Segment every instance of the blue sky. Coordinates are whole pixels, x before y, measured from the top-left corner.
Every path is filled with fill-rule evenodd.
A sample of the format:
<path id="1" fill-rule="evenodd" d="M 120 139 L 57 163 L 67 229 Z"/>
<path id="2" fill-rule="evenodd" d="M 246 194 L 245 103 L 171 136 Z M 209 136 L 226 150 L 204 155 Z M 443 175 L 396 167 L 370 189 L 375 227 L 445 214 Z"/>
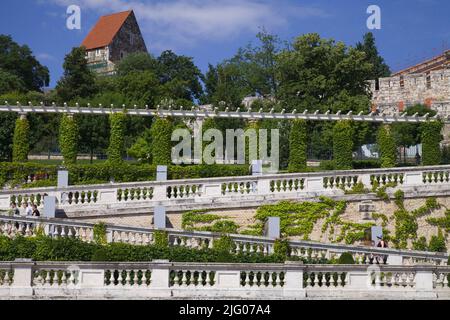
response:
<path id="1" fill-rule="evenodd" d="M 382 30 L 374 30 L 380 52 L 394 71 L 440 53 L 445 48 L 450 48 L 450 20 L 448 16 L 450 9 L 450 0 L 387 0 L 383 1 L 349 0 L 297 0 L 264 1 L 260 0 L 227 0 L 223 1 L 205 0 L 78 0 L 2 0 L 0 14 L 0 33 L 12 35 L 17 43 L 29 45 L 38 59 L 51 70 L 51 88 L 61 76 L 63 59 L 72 47 L 79 45 L 101 15 L 129 9 L 134 9 L 148 48 L 152 54 L 157 55 L 165 49 L 173 49 L 176 53 L 193 57 L 196 64 L 205 72 L 209 62 L 214 64 L 232 56 L 238 48 L 254 40 L 259 27 L 264 27 L 270 32 L 278 35 L 284 40 L 290 40 L 303 33 L 316 32 L 325 37 L 331 37 L 353 46 L 367 32 L 366 21 L 369 16 L 366 12 L 367 7 L 373 3 L 381 8 Z M 66 25 L 66 8 L 72 4 L 80 5 L 81 11 L 81 30 L 67 30 Z"/>

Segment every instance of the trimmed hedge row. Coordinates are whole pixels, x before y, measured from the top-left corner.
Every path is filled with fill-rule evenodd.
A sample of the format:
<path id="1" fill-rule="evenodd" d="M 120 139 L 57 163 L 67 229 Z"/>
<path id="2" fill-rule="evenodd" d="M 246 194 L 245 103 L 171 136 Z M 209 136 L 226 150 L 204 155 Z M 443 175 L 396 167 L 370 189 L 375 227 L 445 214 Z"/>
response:
<path id="1" fill-rule="evenodd" d="M 52 238 L 44 236 L 30 237 L 24 237 L 20 236 L 13 239 L 4 236 L 0 236 L 0 261 L 12 261 L 17 258 L 30 258 L 36 261 L 126 261 L 150 261 L 156 259 L 166 259 L 176 262 L 218 262 L 241 263 L 281 263 L 288 259 L 291 260 L 303 261 L 305 263 L 328 263 L 328 260 L 323 259 L 317 260 L 306 259 L 298 257 L 288 257 L 278 254 L 274 254 L 266 256 L 260 253 L 244 253 L 234 254 L 224 251 L 223 248 L 209 249 L 194 249 L 176 246 L 172 247 L 168 247 L 151 245 L 143 246 L 120 243 L 112 243 L 105 245 L 84 242 L 78 239 L 70 238 Z"/>
<path id="2" fill-rule="evenodd" d="M 71 184 L 83 184 L 104 183 L 109 182 L 111 178 L 116 182 L 151 181 L 155 179 L 156 175 L 156 166 L 148 164 L 132 164 L 124 163 L 119 165 L 106 162 L 95 164 L 71 164 L 66 166 L 69 171 L 69 180 Z M 10 182 L 14 184 L 22 184 L 27 180 L 28 176 L 36 177 L 40 182 L 36 187 L 49 185 L 49 180 L 56 186 L 57 169 L 58 165 L 46 165 L 29 162 L 23 163 L 14 163 L 4 162 L 0 164 L 0 187 L 5 185 L 5 183 Z M 168 166 L 168 179 L 182 179 L 207 177 L 240 176 L 249 175 L 249 169 L 247 165 L 207 165 L 175 166 Z"/>

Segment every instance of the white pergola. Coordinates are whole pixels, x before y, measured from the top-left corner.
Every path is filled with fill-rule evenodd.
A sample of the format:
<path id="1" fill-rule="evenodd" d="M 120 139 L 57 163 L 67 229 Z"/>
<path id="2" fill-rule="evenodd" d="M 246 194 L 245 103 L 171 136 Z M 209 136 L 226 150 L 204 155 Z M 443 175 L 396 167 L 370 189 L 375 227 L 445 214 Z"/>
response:
<path id="1" fill-rule="evenodd" d="M 234 118 L 250 120 L 272 119 L 285 120 L 293 120 L 298 119 L 318 121 L 330 121 L 349 120 L 363 122 L 392 123 L 421 123 L 429 121 L 435 121 L 442 118 L 438 115 L 431 117 L 427 114 L 424 116 L 413 115 L 409 117 L 406 113 L 386 114 L 377 114 L 373 112 L 365 114 L 362 112 L 355 114 L 351 111 L 347 113 L 343 113 L 339 110 L 336 114 L 329 111 L 325 113 L 320 113 L 318 109 L 313 112 L 306 110 L 300 113 L 295 111 L 287 113 L 283 109 L 280 113 L 273 110 L 264 113 L 262 109 L 254 111 L 252 109 L 231 111 L 227 108 L 223 111 L 219 111 L 217 107 L 213 110 L 209 110 L 194 106 L 189 109 L 185 109 L 181 107 L 174 109 L 170 107 L 163 109 L 159 107 L 155 109 L 150 109 L 147 105 L 144 109 L 136 106 L 129 108 L 125 106 L 118 108 L 113 105 L 105 107 L 101 105 L 94 107 L 89 105 L 86 107 L 81 107 L 77 104 L 74 106 L 69 106 L 65 103 L 62 107 L 53 103 L 50 107 L 44 104 L 34 105 L 30 103 L 22 106 L 19 102 L 11 106 L 6 100 L 4 105 L 0 105 L 0 112 L 15 112 L 24 115 L 28 113 L 49 113 L 72 114 L 99 115 L 107 115 L 112 113 L 125 112 L 130 115 L 141 116 L 180 117 L 192 117 L 201 119 L 208 118 Z M 442 119 L 446 123 L 450 123 L 450 116 Z"/>

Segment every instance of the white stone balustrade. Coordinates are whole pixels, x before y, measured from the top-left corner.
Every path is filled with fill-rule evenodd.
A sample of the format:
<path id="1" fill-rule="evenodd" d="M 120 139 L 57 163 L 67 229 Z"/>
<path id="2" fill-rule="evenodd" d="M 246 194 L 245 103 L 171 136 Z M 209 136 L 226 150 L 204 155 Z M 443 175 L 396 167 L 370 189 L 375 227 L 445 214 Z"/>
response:
<path id="1" fill-rule="evenodd" d="M 18 202 L 27 201 L 35 202 L 39 206 L 43 205 L 43 197 L 47 195 L 56 197 L 58 209 L 63 210 L 73 208 L 83 209 L 109 205 L 117 205 L 131 203 L 144 203 L 151 207 L 158 205 L 189 205 L 193 203 L 202 204 L 233 202 L 238 201 L 243 204 L 263 200 L 269 198 L 273 201 L 278 200 L 297 199 L 308 196 L 323 196 L 344 195 L 343 188 L 350 189 L 358 183 L 362 183 L 366 189 L 372 190 L 374 183 L 380 186 L 396 184 L 396 188 L 406 191 L 410 190 L 427 191 L 434 187 L 438 190 L 442 190 L 450 186 L 450 166 L 421 167 L 336 171 L 239 177 L 204 178 L 200 179 L 121 183 L 116 183 L 80 186 L 70 186 L 66 188 L 44 188 L 0 190 L 0 210 L 8 210 L 12 201 Z"/>
<path id="2" fill-rule="evenodd" d="M 42 299 L 63 298 L 67 299 L 156 298 L 252 298 L 277 299 L 450 299 L 450 267 L 428 266 L 381 266 L 345 265 L 305 265 L 295 262 L 287 262 L 283 264 L 259 264 L 181 263 L 158 260 L 150 262 L 37 262 L 16 260 L 12 262 L 0 262 L 0 299 L 20 298 L 31 299 Z"/>
<path id="3" fill-rule="evenodd" d="M 325 243 L 295 240 L 289 242 L 291 256 L 315 260 L 337 258 L 344 252 L 349 252 L 357 264 L 370 264 L 369 256 L 386 256 L 388 265 L 416 265 L 420 264 L 439 265 L 446 265 L 449 255 L 446 253 L 438 253 L 396 249 Z M 4 216 L 0 216 L 0 235 L 11 237 L 18 235 L 33 236 L 40 232 L 51 237 L 74 237 L 91 243 L 94 239 L 94 224 L 56 218 Z M 113 225 L 106 225 L 107 242 L 119 242 L 137 245 L 145 245 L 154 244 L 154 235 L 156 230 L 152 229 Z M 220 238 L 223 234 L 210 232 L 188 231 L 166 229 L 170 246 L 180 246 L 197 249 L 213 248 L 214 239 Z M 267 255 L 273 253 L 274 239 L 236 234 L 229 234 L 234 243 L 233 253 L 256 253 Z"/>

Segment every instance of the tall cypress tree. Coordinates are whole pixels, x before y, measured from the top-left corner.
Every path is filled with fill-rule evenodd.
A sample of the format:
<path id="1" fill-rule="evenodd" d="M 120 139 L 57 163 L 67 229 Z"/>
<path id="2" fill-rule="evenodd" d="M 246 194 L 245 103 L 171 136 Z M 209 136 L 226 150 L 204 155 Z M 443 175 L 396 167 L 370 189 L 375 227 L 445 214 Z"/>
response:
<path id="1" fill-rule="evenodd" d="M 371 72 L 367 74 L 367 79 L 374 80 L 383 77 L 387 77 L 391 75 L 391 72 L 389 67 L 384 60 L 380 55 L 376 46 L 375 38 L 372 32 L 369 32 L 364 35 L 363 42 L 358 42 L 356 45 L 356 49 L 365 53 L 366 55 L 365 60 L 370 63 L 373 67 Z"/>
<path id="2" fill-rule="evenodd" d="M 305 170 L 307 166 L 307 128 L 305 120 L 295 120 L 292 124 L 289 140 L 289 161 L 288 170 L 291 172 L 297 172 Z"/>

